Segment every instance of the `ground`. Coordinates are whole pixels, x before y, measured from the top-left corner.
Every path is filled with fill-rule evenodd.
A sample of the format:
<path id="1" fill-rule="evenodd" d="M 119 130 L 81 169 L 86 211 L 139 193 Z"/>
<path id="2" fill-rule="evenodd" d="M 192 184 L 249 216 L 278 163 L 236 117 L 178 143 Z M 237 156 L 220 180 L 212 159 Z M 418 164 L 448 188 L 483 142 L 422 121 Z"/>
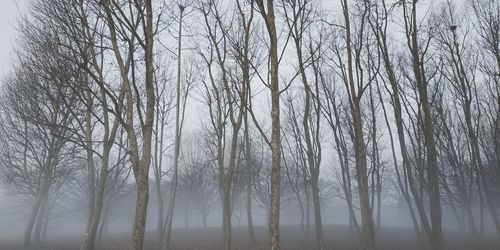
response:
<path id="1" fill-rule="evenodd" d="M 175 229 L 173 232 L 173 249 L 184 250 L 205 249 L 203 250 L 223 249 L 221 228 L 196 228 L 194 229 Z M 425 249 L 425 245 L 420 244 L 411 229 L 397 228 L 382 228 L 378 234 L 377 239 L 378 249 Z M 466 233 L 453 231 L 446 231 L 444 239 L 445 249 L 461 249 L 465 250 L 480 249 L 489 250 L 500 249 L 500 237 L 493 234 L 481 239 L 476 239 Z M 326 249 L 359 249 L 360 245 L 358 239 L 349 232 L 349 228 L 345 226 L 327 226 L 324 226 L 324 236 Z M 314 229 L 312 229 L 309 240 L 298 226 L 281 226 L 281 239 L 282 249 L 292 249 L 299 250 L 314 249 Z M 246 250 L 269 249 L 267 241 L 266 226 L 258 226 L 256 230 L 258 242 L 253 244 L 247 237 L 247 228 L 243 227 L 237 227 L 233 228 L 233 249 L 242 250 Z M 30 249 L 31 250 L 66 250 L 78 249 L 79 240 L 75 238 L 72 239 L 68 238 L 63 240 L 53 240 Z M 126 235 L 115 234 L 108 237 L 99 249 L 108 250 L 117 250 L 126 249 L 128 241 Z M 22 247 L 20 242 L 0 242 L 0 250 L 28 250 Z M 145 249 L 150 250 L 157 250 L 157 242 L 151 238 L 156 232 L 148 232 L 149 238 L 146 240 Z"/>

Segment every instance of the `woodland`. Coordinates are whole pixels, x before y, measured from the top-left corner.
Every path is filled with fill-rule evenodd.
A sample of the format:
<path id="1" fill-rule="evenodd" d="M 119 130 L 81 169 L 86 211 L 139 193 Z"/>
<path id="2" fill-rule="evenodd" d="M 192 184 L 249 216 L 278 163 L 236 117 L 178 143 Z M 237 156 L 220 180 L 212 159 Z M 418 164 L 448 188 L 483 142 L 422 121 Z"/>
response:
<path id="1" fill-rule="evenodd" d="M 16 21 L 15 59 L 8 74 L 0 82 L 0 249 L 274 249 L 500 249 L 500 1 L 494 0 L 136 0 L 30 0 Z"/>

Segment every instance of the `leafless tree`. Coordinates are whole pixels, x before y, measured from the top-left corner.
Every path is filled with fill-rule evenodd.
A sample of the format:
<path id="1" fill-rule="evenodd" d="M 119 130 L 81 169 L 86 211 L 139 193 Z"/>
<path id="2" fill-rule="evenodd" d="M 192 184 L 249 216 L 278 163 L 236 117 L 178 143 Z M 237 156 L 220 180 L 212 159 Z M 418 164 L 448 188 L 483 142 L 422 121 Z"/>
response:
<path id="1" fill-rule="evenodd" d="M 297 66 L 303 86 L 304 96 L 304 103 L 301 127 L 295 124 L 301 138 L 295 140 L 298 140 L 300 149 L 305 151 L 305 157 L 309 170 L 315 217 L 316 241 L 316 245 L 318 249 L 324 249 L 324 245 L 322 228 L 321 211 L 319 200 L 319 188 L 318 184 L 319 178 L 321 159 L 321 143 L 320 138 L 321 133 L 320 129 L 321 119 L 319 92 L 319 86 L 320 80 L 317 65 L 316 45 L 322 43 L 321 36 L 312 38 L 312 27 L 315 23 L 316 14 L 314 9 L 315 1 L 305 1 L 288 1 L 283 3 L 283 10 L 285 17 L 285 21 L 290 31 L 290 35 L 294 43 L 297 56 Z M 308 76 L 309 68 L 312 68 L 312 77 Z M 297 122 L 295 117 L 292 122 Z M 294 104 L 291 102 L 292 109 Z M 313 42 L 314 38 L 318 40 Z"/>
<path id="2" fill-rule="evenodd" d="M 109 32 L 109 40 L 116 63 L 118 67 L 122 84 L 119 91 L 124 93 L 125 103 L 120 111 L 124 110 L 123 114 L 118 115 L 117 119 L 126 130 L 130 149 L 130 159 L 137 187 L 137 198 L 133 230 L 129 249 L 142 249 L 143 246 L 147 213 L 147 206 L 149 198 L 149 171 L 152 155 L 152 139 L 154 118 L 155 96 L 153 46 L 156 26 L 153 22 L 154 17 L 152 1 L 134 2 L 129 2 L 124 5 L 118 1 L 110 1 L 100 1 L 99 8 L 105 16 L 105 23 Z M 142 59 L 144 67 L 140 67 L 136 64 L 137 50 L 133 49 L 138 45 L 143 55 Z M 144 87 L 138 83 L 138 71 L 144 69 Z M 107 97 L 116 98 L 108 90 Z M 113 102 L 117 105 L 118 101 L 114 98 Z M 125 45 L 125 52 L 120 46 Z M 137 128 L 140 128 L 140 133 L 137 133 Z M 140 88 L 143 93 L 138 92 Z"/>
<path id="3" fill-rule="evenodd" d="M 24 239 L 25 246 L 29 246 L 33 236 L 36 241 L 40 240 L 41 224 L 46 214 L 46 208 L 50 205 L 48 199 L 49 193 L 58 182 L 72 174 L 75 166 L 68 162 L 79 153 L 74 144 L 69 143 L 72 131 L 68 128 L 73 121 L 70 111 L 79 104 L 75 98 L 64 103 L 63 99 L 74 94 L 66 87 L 70 82 L 78 80 L 78 70 L 56 56 L 52 52 L 54 48 L 50 40 L 42 41 L 38 39 L 40 33 L 24 33 L 23 43 L 18 52 L 19 65 L 12 77 L 6 84 L 1 106 L 2 110 L 1 116 L 2 122 L 1 130 L 2 150 L 2 176 L 5 182 L 11 185 L 18 193 L 33 196 L 33 206 L 25 232 Z"/>
<path id="4" fill-rule="evenodd" d="M 275 250 L 280 249 L 279 236 L 280 203 L 281 165 L 281 146 L 280 101 L 279 74 L 278 41 L 275 16 L 275 4 L 273 0 L 254 0 L 256 8 L 263 18 L 269 38 L 269 73 L 268 84 L 271 96 L 271 118 L 272 122 L 271 129 L 271 139 L 264 137 L 267 143 L 270 145 L 272 153 L 271 182 L 271 203 L 269 223 L 269 232 L 271 249 Z"/>
<path id="5" fill-rule="evenodd" d="M 246 104 L 245 106 L 248 84 L 246 81 L 240 81 L 235 74 L 231 72 L 236 70 L 229 60 L 233 60 L 228 53 L 227 47 L 230 46 L 229 41 L 229 28 L 226 20 L 228 17 L 222 15 L 219 11 L 219 7 L 215 1 L 208 1 L 201 4 L 199 8 L 203 13 L 207 33 L 206 36 L 210 42 L 208 51 L 200 53 L 207 66 L 208 81 L 203 81 L 206 93 L 205 98 L 209 111 L 210 119 L 210 123 L 206 125 L 207 133 L 214 139 L 208 139 L 211 146 L 211 154 L 216 164 L 218 180 L 222 205 L 222 209 L 224 244 L 224 249 L 231 249 L 231 192 L 234 182 L 235 170 L 236 172 L 238 142 L 240 129 L 243 121 L 243 115 L 246 110 Z M 230 130 L 229 135 L 226 134 L 226 130 Z"/>

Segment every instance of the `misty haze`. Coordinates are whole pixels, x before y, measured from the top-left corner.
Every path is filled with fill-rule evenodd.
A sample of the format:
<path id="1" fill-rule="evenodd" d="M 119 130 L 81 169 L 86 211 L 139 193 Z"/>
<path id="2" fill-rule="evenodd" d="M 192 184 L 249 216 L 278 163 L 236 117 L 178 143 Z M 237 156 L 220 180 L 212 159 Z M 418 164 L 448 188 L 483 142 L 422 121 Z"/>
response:
<path id="1" fill-rule="evenodd" d="M 215 249 L 306 249 L 500 249 L 500 0 L 36 0 L 5 0 L 0 7 L 0 93 L 0 250 Z"/>

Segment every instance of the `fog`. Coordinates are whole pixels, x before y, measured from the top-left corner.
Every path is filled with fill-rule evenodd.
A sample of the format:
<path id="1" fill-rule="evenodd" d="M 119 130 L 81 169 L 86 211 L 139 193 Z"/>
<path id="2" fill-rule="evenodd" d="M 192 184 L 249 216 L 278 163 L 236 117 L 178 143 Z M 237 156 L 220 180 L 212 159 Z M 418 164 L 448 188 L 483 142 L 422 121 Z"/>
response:
<path id="1" fill-rule="evenodd" d="M 75 200 L 74 192 L 70 195 L 63 195 L 56 200 L 57 206 L 51 213 L 47 230 L 43 235 L 43 243 L 38 243 L 44 245 L 48 242 L 66 240 L 80 241 L 85 230 L 88 213 L 83 202 Z M 14 244 L 22 242 L 28 216 L 33 202 L 16 198 L 11 194 L 2 194 L 1 198 L 2 202 L 0 209 L 0 219 L 2 223 L 0 229 L 0 241 Z M 202 215 L 191 205 L 180 203 L 176 208 L 173 223 L 173 229 L 197 229 L 204 228 L 208 231 L 222 231 L 222 209 L 216 204 L 220 203 L 218 196 L 213 199 L 214 205 L 206 219 L 207 223 L 204 227 Z M 103 239 L 112 239 L 118 237 L 125 237 L 131 233 L 135 206 L 135 192 L 128 192 L 117 201 L 113 203 L 109 209 L 111 216 L 106 223 Z M 414 229 L 408 209 L 404 201 L 398 200 L 391 196 L 383 197 L 383 205 L 381 211 L 381 228 L 399 228 L 414 233 Z M 333 193 L 325 193 L 321 195 L 327 197 L 322 200 L 321 208 L 324 216 L 322 221 L 323 225 L 334 225 L 338 227 L 349 227 L 349 212 L 342 198 Z M 301 225 L 301 217 L 299 205 L 292 197 L 282 203 L 280 225 L 307 229 L 307 220 Z M 452 235 L 458 233 L 466 233 L 462 225 L 458 223 L 453 211 L 448 207 L 442 207 L 443 216 L 442 223 L 446 234 Z M 156 225 L 158 220 L 156 199 L 153 194 L 150 198 L 146 228 L 146 237 L 151 239 L 156 233 Z M 253 219 L 253 225 L 258 228 L 266 229 L 268 216 L 265 208 L 259 205 L 259 201 L 254 200 L 252 209 Z M 233 228 L 244 228 L 248 226 L 244 204 L 235 201 L 232 216 Z M 485 221 L 484 229 L 486 237 L 496 238 L 494 224 L 490 221 Z M 309 225 L 311 232 L 314 232 L 313 215 L 312 208 L 309 215 L 310 221 Z M 477 204 L 473 214 L 479 218 L 479 211 Z M 132 191 L 134 183 L 128 183 Z M 187 202 L 192 203 L 197 201 L 192 200 Z M 183 189 L 177 192 L 183 193 Z M 359 210 L 356 214 L 359 216 Z"/>
<path id="2" fill-rule="evenodd" d="M 10 0 L 0 9 L 0 249 L 133 249 L 276 249 L 495 249 L 500 245 L 500 2 L 492 0 L 436 1 L 300 0 L 29 0 Z"/>

